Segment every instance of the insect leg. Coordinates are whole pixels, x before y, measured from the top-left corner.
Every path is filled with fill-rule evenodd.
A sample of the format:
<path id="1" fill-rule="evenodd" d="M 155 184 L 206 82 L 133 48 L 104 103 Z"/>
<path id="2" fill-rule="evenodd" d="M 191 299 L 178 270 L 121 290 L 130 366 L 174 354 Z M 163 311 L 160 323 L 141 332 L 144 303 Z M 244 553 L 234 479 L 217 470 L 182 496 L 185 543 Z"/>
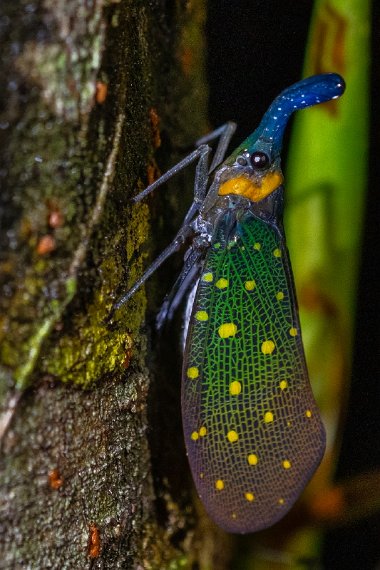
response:
<path id="1" fill-rule="evenodd" d="M 174 313 L 191 286 L 193 285 L 198 275 L 199 269 L 200 267 L 199 262 L 202 252 L 198 249 L 190 248 L 186 257 L 183 269 L 177 279 L 170 292 L 164 300 L 156 319 L 156 324 L 157 330 L 161 330 L 165 322 L 172 319 Z"/>
<path id="2" fill-rule="evenodd" d="M 209 169 L 209 173 L 213 171 L 223 160 L 225 156 L 228 146 L 234 133 L 236 129 L 236 123 L 229 121 L 196 141 L 196 146 L 198 147 L 211 141 L 219 138 L 218 146 L 217 146 L 211 165 Z"/>
<path id="3" fill-rule="evenodd" d="M 179 250 L 187 238 L 193 231 L 189 225 L 183 225 L 172 242 L 167 246 L 148 268 L 142 276 L 127 292 L 127 293 L 123 296 L 112 307 L 111 314 L 117 310 L 131 298 L 134 294 L 161 265 L 166 259 Z"/>
<path id="4" fill-rule="evenodd" d="M 208 153 L 201 156 L 200 157 L 196 167 L 194 183 L 194 203 L 201 207 L 204 201 L 206 194 L 209 175 L 223 159 L 232 136 L 236 128 L 236 124 L 232 122 L 229 122 L 201 138 L 196 141 L 196 145 L 201 145 L 197 148 L 201 148 L 208 142 L 219 137 L 219 142 L 212 161 L 211 168 L 208 167 Z M 210 148 L 206 145 L 209 150 L 210 153 Z"/>
<path id="5" fill-rule="evenodd" d="M 133 286 L 113 307 L 111 313 L 120 308 L 158 268 L 167 258 L 180 249 L 185 240 L 191 232 L 190 223 L 204 200 L 207 188 L 208 174 L 213 169 L 223 160 L 227 147 L 236 128 L 236 123 L 229 122 L 198 140 L 196 149 L 135 197 L 133 202 L 139 202 L 155 189 L 198 159 L 194 183 L 194 200 L 185 217 L 182 227 L 173 241 L 159 256 L 151 265 L 143 275 Z M 191 269 L 191 265 L 186 264 L 174 287 L 173 292 L 168 299 L 167 309 L 162 308 L 162 324 L 166 317 L 170 318 L 181 300 L 188 287 L 181 287 Z M 212 149 L 205 143 L 219 137 L 220 138 L 210 170 L 208 166 L 208 157 Z"/>
<path id="6" fill-rule="evenodd" d="M 176 174 L 191 164 L 196 160 L 199 159 L 198 164 L 206 162 L 211 149 L 207 144 L 201 144 L 200 146 L 169 170 L 154 182 L 146 188 L 135 197 L 133 199 L 134 202 L 138 202 L 142 201 L 145 197 L 158 187 L 164 183 Z"/>
<path id="7" fill-rule="evenodd" d="M 160 266 L 164 261 L 174 253 L 179 250 L 187 238 L 193 231 L 191 226 L 191 222 L 202 204 L 206 192 L 208 177 L 208 156 L 211 150 L 208 145 L 201 145 L 201 146 L 170 170 L 154 183 L 149 186 L 134 199 L 135 202 L 140 200 L 162 183 L 181 170 L 190 164 L 197 158 L 199 158 L 196 169 L 194 185 L 194 200 L 187 213 L 180 229 L 173 241 L 159 256 L 150 266 L 143 275 L 132 287 L 113 307 L 111 311 L 111 315 L 133 296 L 133 295 L 139 288 Z"/>
<path id="8" fill-rule="evenodd" d="M 202 255 L 202 251 L 198 248 L 191 248 L 188 254 L 185 258 L 185 264 L 171 291 L 164 301 L 156 320 L 157 329 L 160 330 L 164 324 L 166 320 L 171 320 L 175 311 L 181 302 L 189 287 L 193 284 L 199 269 L 198 261 Z M 194 200 L 187 213 L 183 223 L 184 226 L 190 223 L 199 208 L 203 203 L 207 189 L 208 175 L 210 171 L 207 164 L 208 154 L 204 153 L 199 159 L 196 169 L 194 184 Z M 196 144 L 204 143 L 220 136 L 220 139 L 216 153 L 220 160 L 223 160 L 229 141 L 236 128 L 236 124 L 231 122 L 223 125 L 211 133 L 198 140 Z"/>
<path id="9" fill-rule="evenodd" d="M 228 122 L 197 140 L 196 143 L 196 149 L 141 192 L 137 196 L 133 198 L 134 202 L 138 203 L 154 190 L 172 177 L 178 172 L 184 169 L 199 158 L 197 168 L 196 179 L 198 177 L 201 186 L 205 185 L 204 178 L 207 174 L 214 170 L 223 160 L 229 143 L 236 129 L 236 124 L 232 122 Z M 210 168 L 204 168 L 207 164 L 208 156 L 211 150 L 207 143 L 218 138 L 220 139 L 213 158 Z"/>

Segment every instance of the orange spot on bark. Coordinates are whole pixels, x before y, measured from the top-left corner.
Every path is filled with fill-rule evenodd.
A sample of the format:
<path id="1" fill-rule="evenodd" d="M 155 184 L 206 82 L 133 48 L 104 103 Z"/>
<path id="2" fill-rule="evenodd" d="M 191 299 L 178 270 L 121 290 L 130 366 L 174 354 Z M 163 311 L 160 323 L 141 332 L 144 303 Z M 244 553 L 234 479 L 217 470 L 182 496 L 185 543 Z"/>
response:
<path id="1" fill-rule="evenodd" d="M 64 217 L 62 213 L 58 210 L 54 210 L 49 213 L 48 222 L 49 226 L 53 229 L 55 229 L 62 226 L 64 222 Z"/>
<path id="2" fill-rule="evenodd" d="M 188 76 L 192 73 L 194 59 L 192 50 L 188 47 L 187 47 L 182 50 L 182 51 L 180 59 L 181 63 L 181 66 L 183 71 L 186 76 Z"/>
<path id="3" fill-rule="evenodd" d="M 149 110 L 149 116 L 151 128 L 153 146 L 156 148 L 160 147 L 161 143 L 160 131 L 159 128 L 160 118 L 156 109 L 152 107 Z"/>
<path id="4" fill-rule="evenodd" d="M 108 89 L 108 85 L 103 82 L 99 81 L 97 82 L 96 83 L 96 88 L 95 99 L 98 104 L 103 104 L 105 101 L 107 97 Z"/>
<path id="5" fill-rule="evenodd" d="M 51 252 L 55 250 L 56 246 L 56 242 L 53 236 L 52 236 L 48 234 L 42 237 L 41 237 L 37 245 L 36 252 L 37 250 L 38 255 L 46 255 Z"/>
<path id="6" fill-rule="evenodd" d="M 160 177 L 160 172 L 157 166 L 154 162 L 148 164 L 147 169 L 147 180 L 149 186 L 151 184 Z"/>
<path id="7" fill-rule="evenodd" d="M 123 366 L 125 369 L 129 368 L 129 367 L 133 352 L 131 347 L 130 347 L 126 349 L 124 357 Z"/>
<path id="8" fill-rule="evenodd" d="M 95 523 L 91 523 L 89 527 L 88 553 L 89 558 L 98 558 L 100 554 L 101 543 L 100 540 L 100 531 Z"/>
<path id="9" fill-rule="evenodd" d="M 52 489 L 57 490 L 63 485 L 63 479 L 60 475 L 58 469 L 54 468 L 56 469 L 51 470 L 48 475 L 48 479 L 49 485 Z"/>

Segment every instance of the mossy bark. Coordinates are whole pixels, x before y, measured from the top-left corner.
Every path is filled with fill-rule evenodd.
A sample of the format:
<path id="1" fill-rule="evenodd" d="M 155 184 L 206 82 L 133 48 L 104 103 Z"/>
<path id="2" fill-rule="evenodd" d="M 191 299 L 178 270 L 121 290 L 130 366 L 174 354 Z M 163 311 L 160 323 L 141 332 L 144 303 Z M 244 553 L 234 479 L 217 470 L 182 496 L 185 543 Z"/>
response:
<path id="1" fill-rule="evenodd" d="M 1 469 L 0 568 L 186 568 L 196 561 L 201 568 L 224 567 L 228 549 L 220 549 L 218 532 L 212 527 L 203 528 L 191 505 L 191 482 L 177 470 L 185 464 L 182 442 L 170 447 L 183 455 L 178 465 L 161 460 L 152 477 L 151 445 L 158 452 L 161 439 L 171 439 L 155 403 L 148 418 L 149 375 L 146 365 L 147 339 L 140 329 L 146 320 L 147 299 L 143 290 L 109 322 L 107 318 L 115 298 L 142 273 L 156 244 L 171 238 L 161 236 L 183 200 L 183 194 L 133 207 L 128 198 L 151 181 L 168 161 L 169 148 L 186 146 L 207 129 L 202 30 L 204 15 L 204 1 L 114 0 L 87 3 L 80 0 L 40 0 L 36 2 L 5 0 L 1 2 L 0 139 L 0 248 L 1 325 L 0 330 Z M 153 391 L 165 406 L 164 387 L 156 386 Z M 175 441 L 180 441 L 178 415 L 174 413 Z M 151 289 L 154 304 L 160 285 Z M 149 226 L 153 217 L 159 236 Z M 154 434 L 149 445 L 147 434 Z"/>

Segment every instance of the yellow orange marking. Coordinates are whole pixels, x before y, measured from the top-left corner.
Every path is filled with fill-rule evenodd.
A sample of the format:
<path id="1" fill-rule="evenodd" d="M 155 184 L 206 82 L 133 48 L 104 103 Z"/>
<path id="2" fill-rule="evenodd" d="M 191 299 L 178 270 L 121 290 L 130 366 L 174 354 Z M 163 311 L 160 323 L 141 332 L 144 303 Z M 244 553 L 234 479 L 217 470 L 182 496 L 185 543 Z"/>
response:
<path id="1" fill-rule="evenodd" d="M 246 494 L 245 492 L 245 497 L 247 501 L 251 502 L 254 501 L 254 497 L 255 498 L 253 493 L 249 492 L 247 492 Z"/>
<path id="2" fill-rule="evenodd" d="M 293 327 L 291 327 L 289 331 L 289 334 L 293 337 L 294 337 L 298 335 L 298 331 L 297 328 Z"/>
<path id="3" fill-rule="evenodd" d="M 216 480 L 215 484 L 215 488 L 220 491 L 223 490 L 225 485 L 224 486 L 224 481 L 219 479 L 220 480 Z"/>
<path id="4" fill-rule="evenodd" d="M 258 462 L 258 458 L 256 454 L 249 454 L 247 458 L 249 465 L 256 465 Z"/>
<path id="5" fill-rule="evenodd" d="M 207 321 L 209 317 L 207 312 L 202 310 L 195 312 L 195 319 L 199 321 Z"/>
<path id="6" fill-rule="evenodd" d="M 232 519 L 236 520 L 237 518 L 237 514 L 236 513 L 232 513 L 231 516 Z"/>
<path id="7" fill-rule="evenodd" d="M 213 276 L 212 272 L 207 272 L 202 276 L 202 280 L 206 282 L 212 282 L 213 280 Z"/>
<path id="8" fill-rule="evenodd" d="M 195 379 L 199 377 L 199 371 L 197 367 L 191 367 L 187 369 L 187 377 L 191 379 Z"/>
<path id="9" fill-rule="evenodd" d="M 263 199 L 275 190 L 283 181 L 283 177 L 281 173 L 277 171 L 273 172 L 269 172 L 258 181 L 255 182 L 244 176 L 235 177 L 221 184 L 218 193 L 220 195 L 235 194 L 243 196 L 252 201 L 257 202 Z"/>
<path id="10" fill-rule="evenodd" d="M 261 346 L 261 350 L 263 354 L 271 354 L 275 349 L 275 343 L 271 340 L 267 340 L 263 342 Z"/>
<path id="11" fill-rule="evenodd" d="M 280 258 L 282 255 L 282 253 L 280 249 L 278 248 L 277 248 L 273 251 L 273 255 L 278 258 Z"/>
<path id="12" fill-rule="evenodd" d="M 224 278 L 220 278 L 215 284 L 216 287 L 220 289 L 228 288 L 229 282 L 228 280 Z"/>
<path id="13" fill-rule="evenodd" d="M 312 417 L 312 413 L 311 410 L 306 410 L 305 414 L 307 418 L 311 418 Z"/>
<path id="14" fill-rule="evenodd" d="M 219 336 L 222 338 L 228 338 L 237 334 L 237 326 L 233 323 L 223 323 L 218 329 Z"/>
<path id="15" fill-rule="evenodd" d="M 238 381 L 233 381 L 230 385 L 230 394 L 233 395 L 239 395 L 241 392 L 242 387 L 240 382 Z"/>
<path id="16" fill-rule="evenodd" d="M 204 478 L 204 474 L 202 471 L 199 476 L 202 480 Z"/>
<path id="17" fill-rule="evenodd" d="M 220 187 L 218 193 L 219 195 L 236 194 L 245 196 L 254 190 L 254 185 L 250 179 L 248 178 L 242 176 L 236 177 L 226 181 Z"/>
<path id="18" fill-rule="evenodd" d="M 191 439 L 194 441 L 197 441 L 199 437 L 199 436 L 198 432 L 194 431 L 191 435 Z"/>
<path id="19" fill-rule="evenodd" d="M 244 285 L 246 290 L 248 291 L 252 291 L 255 287 L 256 286 L 256 282 L 253 280 L 249 280 L 251 281 L 246 281 Z"/>
<path id="20" fill-rule="evenodd" d="M 259 251 L 261 248 L 261 244 L 258 242 L 256 242 L 253 247 L 254 249 Z"/>
<path id="21" fill-rule="evenodd" d="M 274 416 L 272 412 L 269 411 L 264 414 L 264 421 L 265 423 L 269 423 L 273 422 L 274 418 Z"/>
<path id="22" fill-rule="evenodd" d="M 232 443 L 237 441 L 238 439 L 238 435 L 236 431 L 232 430 L 230 430 L 227 434 L 227 439 Z"/>
<path id="23" fill-rule="evenodd" d="M 286 469 L 290 469 L 291 467 L 291 462 L 288 460 L 284 460 L 282 463 L 283 468 Z"/>
<path id="24" fill-rule="evenodd" d="M 282 380 L 279 384 L 281 390 L 285 390 L 288 386 L 288 382 L 286 380 Z"/>
<path id="25" fill-rule="evenodd" d="M 199 436 L 204 437 L 207 433 L 207 428 L 203 426 L 199 430 Z"/>
<path id="26" fill-rule="evenodd" d="M 282 498 L 281 497 L 278 501 L 279 506 L 280 505 L 283 505 L 285 502 L 286 501 Z"/>
<path id="27" fill-rule="evenodd" d="M 284 293 L 281 291 L 279 291 L 276 295 L 276 299 L 279 300 L 283 300 L 284 298 Z"/>

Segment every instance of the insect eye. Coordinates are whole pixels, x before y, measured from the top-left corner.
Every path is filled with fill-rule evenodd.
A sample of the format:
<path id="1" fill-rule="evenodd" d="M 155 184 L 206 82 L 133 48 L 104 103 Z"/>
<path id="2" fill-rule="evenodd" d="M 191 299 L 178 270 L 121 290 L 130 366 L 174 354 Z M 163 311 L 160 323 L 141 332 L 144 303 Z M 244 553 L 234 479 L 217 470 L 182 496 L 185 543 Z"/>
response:
<path id="1" fill-rule="evenodd" d="M 258 150 L 251 155 L 251 162 L 252 166 L 256 169 L 262 169 L 266 168 L 269 164 L 270 160 L 267 154 Z"/>

